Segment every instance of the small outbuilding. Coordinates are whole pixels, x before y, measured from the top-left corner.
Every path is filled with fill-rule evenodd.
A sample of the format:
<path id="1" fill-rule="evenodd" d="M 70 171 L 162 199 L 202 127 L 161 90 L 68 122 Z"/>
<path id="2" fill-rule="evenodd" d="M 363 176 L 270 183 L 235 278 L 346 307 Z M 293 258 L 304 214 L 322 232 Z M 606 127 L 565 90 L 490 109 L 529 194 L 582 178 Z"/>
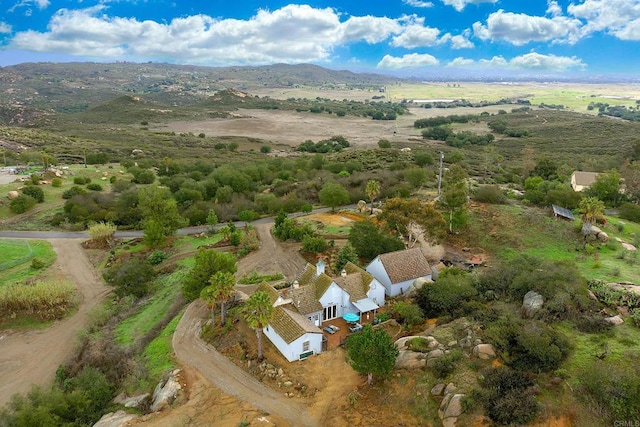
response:
<path id="1" fill-rule="evenodd" d="M 571 176 L 571 186 L 575 192 L 581 192 L 585 189 L 590 187 L 596 180 L 596 179 L 599 174 L 594 172 L 574 171 Z"/>

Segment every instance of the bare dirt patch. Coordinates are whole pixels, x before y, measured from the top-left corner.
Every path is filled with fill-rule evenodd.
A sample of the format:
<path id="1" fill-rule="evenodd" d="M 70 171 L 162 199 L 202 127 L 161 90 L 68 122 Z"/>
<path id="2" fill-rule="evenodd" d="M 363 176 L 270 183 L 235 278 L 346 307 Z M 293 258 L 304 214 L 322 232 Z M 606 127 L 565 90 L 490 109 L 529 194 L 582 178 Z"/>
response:
<path id="1" fill-rule="evenodd" d="M 304 218 L 308 220 L 315 221 L 319 222 L 325 225 L 334 226 L 349 226 L 356 220 L 352 214 L 340 213 L 319 213 L 306 216 Z M 361 220 L 363 218 L 359 217 L 357 218 Z"/>
<path id="2" fill-rule="evenodd" d="M 79 239 L 51 239 L 58 258 L 47 274 L 64 277 L 74 283 L 78 291 L 79 310 L 72 316 L 57 322 L 52 326 L 42 330 L 20 331 L 5 331 L 0 333 L 0 377 L 2 381 L 0 385 L 0 406 L 5 405 L 13 394 L 27 392 L 32 384 L 49 385 L 53 380 L 56 369 L 74 352 L 74 345 L 77 331 L 86 325 L 89 310 L 101 302 L 110 290 L 98 277 L 93 267 L 81 247 Z"/>

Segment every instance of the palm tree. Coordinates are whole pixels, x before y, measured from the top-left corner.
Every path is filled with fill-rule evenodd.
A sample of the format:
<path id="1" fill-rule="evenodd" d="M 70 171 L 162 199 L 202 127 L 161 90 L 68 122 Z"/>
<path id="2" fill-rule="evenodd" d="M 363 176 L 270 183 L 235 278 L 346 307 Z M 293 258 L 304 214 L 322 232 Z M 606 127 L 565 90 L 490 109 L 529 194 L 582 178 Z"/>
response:
<path id="1" fill-rule="evenodd" d="M 169 157 L 164 157 L 163 160 L 163 162 L 165 166 L 165 172 L 168 176 L 169 173 L 169 171 L 170 161 L 171 161 Z"/>
<path id="2" fill-rule="evenodd" d="M 200 293 L 200 297 L 206 304 L 209 309 L 210 309 L 211 313 L 212 326 L 215 326 L 215 308 L 217 304 L 217 297 L 216 295 L 217 291 L 215 286 L 211 285 L 202 289 Z"/>
<path id="3" fill-rule="evenodd" d="M 374 180 L 369 180 L 366 187 L 366 191 L 365 189 L 367 195 L 370 199 L 371 205 L 371 212 L 369 213 L 373 214 L 373 203 L 375 199 L 380 193 L 380 185 L 378 181 Z"/>
<path id="4" fill-rule="evenodd" d="M 215 294 L 216 300 L 220 302 L 221 306 L 221 324 L 225 326 L 226 314 L 226 303 L 235 293 L 235 285 L 236 283 L 234 275 L 225 271 L 217 271 L 210 279 L 211 286 L 215 287 Z"/>
<path id="5" fill-rule="evenodd" d="M 273 314 L 274 309 L 269 295 L 263 291 L 256 291 L 245 303 L 244 310 L 245 318 L 249 326 L 256 330 L 258 360 L 261 361 L 263 358 L 262 331 L 268 324 Z"/>
<path id="6" fill-rule="evenodd" d="M 594 197 L 586 197 L 580 200 L 579 207 L 582 220 L 583 221 L 582 230 L 584 241 L 583 240 L 585 246 L 593 225 L 598 219 L 602 217 L 604 210 L 604 203 L 600 200 Z"/>

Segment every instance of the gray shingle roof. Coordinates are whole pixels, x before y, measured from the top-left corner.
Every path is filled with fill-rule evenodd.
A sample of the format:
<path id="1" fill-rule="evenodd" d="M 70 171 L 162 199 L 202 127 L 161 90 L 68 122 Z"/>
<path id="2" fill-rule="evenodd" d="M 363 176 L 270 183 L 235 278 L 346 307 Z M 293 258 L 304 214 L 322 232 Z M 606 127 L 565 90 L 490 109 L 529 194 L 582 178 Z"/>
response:
<path id="1" fill-rule="evenodd" d="M 402 250 L 379 255 L 380 259 L 385 269 L 391 280 L 391 283 L 399 283 L 425 276 L 432 274 L 432 271 L 427 260 L 422 252 L 418 247 L 412 249 Z"/>

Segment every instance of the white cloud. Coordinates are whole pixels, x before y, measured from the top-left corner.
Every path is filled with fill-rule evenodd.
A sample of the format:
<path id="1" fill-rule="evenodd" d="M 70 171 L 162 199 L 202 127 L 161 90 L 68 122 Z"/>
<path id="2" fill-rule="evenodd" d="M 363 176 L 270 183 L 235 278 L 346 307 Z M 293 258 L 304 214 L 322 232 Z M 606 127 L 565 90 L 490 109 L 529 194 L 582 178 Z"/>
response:
<path id="1" fill-rule="evenodd" d="M 510 65 L 514 68 L 521 69 L 550 70 L 555 71 L 565 71 L 569 69 L 582 69 L 586 67 L 586 64 L 580 59 L 574 56 L 572 57 L 567 57 L 552 55 L 547 55 L 539 54 L 535 52 L 531 52 L 514 58 L 510 61 Z"/>
<path id="2" fill-rule="evenodd" d="M 395 20 L 384 17 L 349 17 L 341 23 L 339 13 L 331 8 L 313 8 L 307 5 L 291 5 L 272 11 L 260 10 L 248 20 L 226 19 L 217 19 L 204 15 L 196 15 L 173 19 L 169 22 L 141 21 L 134 18 L 111 17 L 105 14 L 107 7 L 103 5 L 77 10 L 61 9 L 52 16 L 46 32 L 26 31 L 16 33 L 9 46 L 18 49 L 59 52 L 78 56 L 121 59 L 134 58 L 141 60 L 169 60 L 181 62 L 216 64 L 259 64 L 281 62 L 316 62 L 329 60 L 335 47 L 345 43 L 362 42 L 379 43 L 400 32 L 406 21 L 402 19 Z"/>
<path id="3" fill-rule="evenodd" d="M 46 8 L 50 5 L 50 0 L 21 0 L 16 3 L 10 8 L 7 10 L 10 12 L 14 12 L 16 9 L 24 7 L 29 8 L 33 6 L 37 7 L 38 9 L 42 10 Z M 31 13 L 30 9 L 27 9 L 26 13 L 30 15 Z"/>
<path id="4" fill-rule="evenodd" d="M 460 13 L 466 6 L 470 4 L 493 3 L 497 3 L 498 0 L 441 0 L 445 4 L 454 7 Z"/>
<path id="5" fill-rule="evenodd" d="M 448 63 L 447 67 L 457 67 L 480 66 L 486 68 L 517 69 L 522 70 L 553 71 L 566 71 L 572 69 L 582 69 L 586 68 L 586 64 L 580 59 L 574 56 L 570 57 L 540 54 L 536 52 L 531 52 L 508 60 L 501 56 L 495 56 L 490 59 L 481 59 L 477 61 L 460 57 L 456 58 Z"/>
<path id="6" fill-rule="evenodd" d="M 478 62 L 483 65 L 494 68 L 506 68 L 510 67 L 508 62 L 504 57 L 500 56 L 494 56 L 494 57 L 488 60 L 486 59 L 482 59 Z"/>
<path id="7" fill-rule="evenodd" d="M 465 30 L 462 34 L 454 36 L 450 38 L 452 49 L 474 48 L 474 44 L 469 40 L 470 34 L 470 30 Z"/>
<path id="8" fill-rule="evenodd" d="M 363 16 L 365 17 L 350 17 L 347 21 L 342 24 L 343 38 L 344 42 L 358 41 L 363 40 L 371 44 L 382 42 L 387 39 L 390 35 L 395 34 L 401 31 L 401 26 L 397 21 L 389 18 L 383 17 Z"/>
<path id="9" fill-rule="evenodd" d="M 567 9 L 568 13 L 586 22 L 583 28 L 583 35 L 586 36 L 594 32 L 599 32 L 603 31 L 624 40 L 640 40 L 640 0 L 585 0 L 578 4 L 571 3 Z"/>
<path id="10" fill-rule="evenodd" d="M 392 38 L 391 46 L 396 47 L 401 47 L 411 49 L 418 47 L 432 46 L 442 42 L 439 37 L 441 31 L 439 29 L 418 24 L 413 24 L 404 28 L 402 33 Z"/>
<path id="11" fill-rule="evenodd" d="M 471 59 L 467 59 L 462 57 L 457 57 L 449 62 L 446 67 L 464 67 L 475 64 L 475 61 Z"/>
<path id="12" fill-rule="evenodd" d="M 429 8 L 435 6 L 432 2 L 416 0 L 403 0 L 403 4 L 404 3 L 410 6 L 418 8 Z"/>
<path id="13" fill-rule="evenodd" d="M 11 33 L 12 31 L 12 26 L 9 24 L 5 22 L 1 22 L 0 20 L 0 34 L 5 33 Z"/>
<path id="14" fill-rule="evenodd" d="M 410 68 L 430 66 L 435 66 L 439 64 L 439 61 L 431 55 L 427 54 L 421 54 L 413 53 L 404 55 L 401 57 L 394 57 L 390 55 L 385 55 L 377 65 L 377 68 L 397 69 L 406 68 Z"/>
<path id="15" fill-rule="evenodd" d="M 486 26 L 479 22 L 473 24 L 474 34 L 482 40 L 505 41 L 517 46 L 523 45 L 532 42 L 565 41 L 575 43 L 580 37 L 581 21 L 559 16 L 550 18 L 507 12 L 500 10 L 489 15 Z"/>
<path id="16" fill-rule="evenodd" d="M 564 15 L 562 9 L 556 0 L 549 0 L 546 12 L 547 15 L 550 15 L 554 17 L 560 16 Z"/>

